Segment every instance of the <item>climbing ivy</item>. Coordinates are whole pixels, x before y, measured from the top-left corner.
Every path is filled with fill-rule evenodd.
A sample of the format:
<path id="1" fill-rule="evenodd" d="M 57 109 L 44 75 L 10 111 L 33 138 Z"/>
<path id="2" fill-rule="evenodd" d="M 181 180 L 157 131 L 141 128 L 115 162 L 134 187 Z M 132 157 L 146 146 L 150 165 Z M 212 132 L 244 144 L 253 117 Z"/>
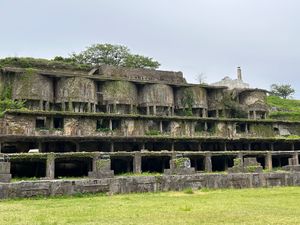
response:
<path id="1" fill-rule="evenodd" d="M 192 109 L 192 108 L 194 104 L 194 100 L 193 91 L 190 89 L 186 88 L 183 93 L 183 96 L 181 100 L 183 107 L 183 114 L 186 116 L 193 116 Z"/>

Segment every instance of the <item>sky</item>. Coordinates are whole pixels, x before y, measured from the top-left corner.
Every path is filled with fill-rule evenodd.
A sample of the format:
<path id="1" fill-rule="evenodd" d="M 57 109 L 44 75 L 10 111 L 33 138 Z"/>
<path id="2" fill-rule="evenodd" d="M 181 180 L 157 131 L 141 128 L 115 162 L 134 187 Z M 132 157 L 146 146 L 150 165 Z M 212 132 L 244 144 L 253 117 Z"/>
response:
<path id="1" fill-rule="evenodd" d="M 12 56 L 25 57 L 52 58 L 59 55 L 66 57 L 73 52 L 80 52 L 90 45 L 96 43 L 106 43 L 126 45 L 134 53 L 152 57 L 161 63 L 161 70 L 182 71 L 188 82 L 196 83 L 198 74 L 204 74 L 206 83 L 211 83 L 221 80 L 224 76 L 236 77 L 236 67 L 241 66 L 244 81 L 255 87 L 269 89 L 271 84 L 291 84 L 296 90 L 294 97 L 300 99 L 300 0 L 294 0 L 128 0 L 0 0 L 0 58 Z"/>

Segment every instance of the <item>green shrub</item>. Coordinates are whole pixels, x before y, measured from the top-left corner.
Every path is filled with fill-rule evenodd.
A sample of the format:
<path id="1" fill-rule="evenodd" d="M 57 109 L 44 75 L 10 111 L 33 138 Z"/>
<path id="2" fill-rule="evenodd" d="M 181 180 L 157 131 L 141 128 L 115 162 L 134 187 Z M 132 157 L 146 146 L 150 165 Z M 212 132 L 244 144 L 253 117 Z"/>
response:
<path id="1" fill-rule="evenodd" d="M 151 136 L 156 136 L 161 134 L 161 132 L 157 130 L 148 130 L 150 131 L 146 131 L 145 134 Z"/>
<path id="2" fill-rule="evenodd" d="M 194 192 L 192 188 L 187 188 L 182 191 L 186 194 L 194 194 Z"/>

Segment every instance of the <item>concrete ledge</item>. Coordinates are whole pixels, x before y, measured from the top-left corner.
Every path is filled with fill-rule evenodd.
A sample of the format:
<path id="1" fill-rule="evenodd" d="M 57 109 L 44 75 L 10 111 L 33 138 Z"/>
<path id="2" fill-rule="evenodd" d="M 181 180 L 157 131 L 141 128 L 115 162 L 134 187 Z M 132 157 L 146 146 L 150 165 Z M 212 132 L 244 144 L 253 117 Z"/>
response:
<path id="1" fill-rule="evenodd" d="M 170 191 L 180 191 L 186 188 L 200 189 L 204 188 L 248 188 L 263 187 L 286 186 L 300 186 L 300 172 L 284 172 L 280 173 L 248 173 L 226 174 L 204 174 L 182 175 L 143 176 L 119 177 L 114 178 L 96 179 L 68 180 L 56 180 L 34 181 L 24 181 L 12 183 L 0 183 L 0 199 L 9 198 L 43 196 L 72 195 L 79 193 L 110 193 L 115 194 L 122 193 L 145 192 Z"/>

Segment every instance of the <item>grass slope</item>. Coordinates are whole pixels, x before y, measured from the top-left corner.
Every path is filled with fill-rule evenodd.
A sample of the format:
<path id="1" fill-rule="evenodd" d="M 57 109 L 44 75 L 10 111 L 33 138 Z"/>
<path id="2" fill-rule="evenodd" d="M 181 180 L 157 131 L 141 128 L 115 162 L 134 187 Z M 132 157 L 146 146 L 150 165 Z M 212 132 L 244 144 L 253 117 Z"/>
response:
<path id="1" fill-rule="evenodd" d="M 271 107 L 275 107 L 278 111 L 269 113 L 271 114 L 268 116 L 273 119 L 287 120 L 296 121 L 300 121 L 300 100 L 282 99 L 278 97 L 274 96 L 268 96 L 267 98 L 267 102 Z"/>
<path id="2" fill-rule="evenodd" d="M 153 193 L 106 196 L 99 195 L 79 197 L 66 197 L 43 199 L 31 199 L 5 200 L 0 202 L 0 224 L 28 224 L 32 225 L 37 224 L 117 224 L 170 224 L 174 225 L 179 224 L 251 224 L 300 224 L 300 187 L 287 187 L 283 188 L 272 188 L 248 189 L 236 190 L 232 189 L 222 190 L 205 190 L 193 192 L 189 191 L 179 192 Z"/>

